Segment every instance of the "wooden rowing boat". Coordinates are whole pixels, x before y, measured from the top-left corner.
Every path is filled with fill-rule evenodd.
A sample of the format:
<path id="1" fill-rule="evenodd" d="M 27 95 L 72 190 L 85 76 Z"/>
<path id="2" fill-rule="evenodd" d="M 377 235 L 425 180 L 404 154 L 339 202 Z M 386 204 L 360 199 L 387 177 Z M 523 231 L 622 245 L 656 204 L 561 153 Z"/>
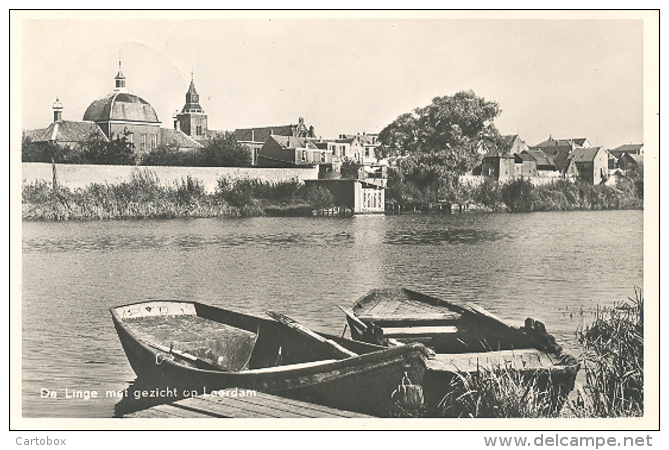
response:
<path id="1" fill-rule="evenodd" d="M 421 343 L 436 352 L 435 356 L 427 361 L 427 371 L 423 381 L 426 399 L 433 403 L 437 402 L 447 393 L 454 374 L 476 374 L 482 371 L 512 367 L 528 377 L 536 377 L 538 385 L 544 389 L 550 387 L 558 405 L 573 388 L 580 365 L 576 359 L 565 353 L 552 336 L 547 333 L 543 323 L 527 318 L 523 327 L 512 327 L 482 308 L 472 304 L 456 304 L 407 289 L 395 289 L 374 289 L 356 301 L 352 308 L 340 307 L 346 314 L 351 335 L 355 340 L 382 345 Z"/>
<path id="2" fill-rule="evenodd" d="M 420 383 L 425 371 L 426 348 L 419 344 L 398 348 L 389 348 L 312 332 L 280 315 L 274 314 L 282 322 L 243 314 L 195 302 L 165 301 L 148 301 L 111 308 L 112 319 L 124 350 L 135 373 L 145 380 L 149 379 L 158 393 L 168 389 L 187 395 L 200 394 L 235 388 L 261 391 L 341 409 L 379 416 L 388 416 L 395 406 L 391 396 L 406 375 L 415 384 Z"/>

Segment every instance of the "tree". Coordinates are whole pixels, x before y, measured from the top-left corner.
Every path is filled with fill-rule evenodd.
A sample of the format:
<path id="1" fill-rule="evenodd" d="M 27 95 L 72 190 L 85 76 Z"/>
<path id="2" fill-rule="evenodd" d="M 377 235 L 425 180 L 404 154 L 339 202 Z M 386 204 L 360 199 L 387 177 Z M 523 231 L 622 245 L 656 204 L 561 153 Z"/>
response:
<path id="1" fill-rule="evenodd" d="M 252 162 L 250 151 L 247 147 L 237 142 L 236 136 L 232 133 L 227 131 L 223 134 L 218 135 L 208 142 L 205 148 L 201 150 L 202 159 L 200 165 L 210 167 L 250 167 Z"/>
<path id="2" fill-rule="evenodd" d="M 69 146 L 62 146 L 53 142 L 32 142 L 28 137 L 24 137 L 22 141 L 22 162 L 30 162 L 81 163 L 81 157 L 79 153 Z"/>
<path id="3" fill-rule="evenodd" d="M 140 164 L 148 166 L 196 166 L 200 165 L 200 160 L 202 159 L 202 155 L 197 151 L 182 151 L 175 142 L 162 145 L 146 154 L 142 156 Z"/>
<path id="4" fill-rule="evenodd" d="M 353 159 L 346 157 L 343 161 L 341 167 L 341 177 L 345 179 L 358 179 L 358 172 L 361 166 Z"/>
<path id="5" fill-rule="evenodd" d="M 92 137 L 82 144 L 81 154 L 83 163 L 88 164 L 130 165 L 135 165 L 136 161 L 136 154 L 134 148 L 134 144 L 130 142 L 123 137 L 109 141 L 105 141 L 96 137 Z"/>
<path id="6" fill-rule="evenodd" d="M 382 158 L 395 157 L 395 169 L 398 173 L 389 180 L 389 191 L 407 201 L 425 203 L 445 202 L 466 203 L 469 196 L 467 190 L 459 182 L 459 176 L 472 170 L 481 160 L 481 149 L 499 149 L 501 141 L 500 136 L 492 121 L 501 113 L 498 103 L 475 96 L 474 91 L 461 91 L 452 96 L 435 97 L 430 105 L 401 115 L 393 122 L 384 128 L 379 135 L 380 145 L 377 156 Z M 400 182 L 402 186 L 393 186 L 392 182 Z"/>
<path id="7" fill-rule="evenodd" d="M 492 122 L 501 112 L 498 104 L 476 96 L 473 91 L 461 91 L 452 96 L 435 97 L 430 105 L 401 115 L 393 122 L 384 128 L 379 135 L 379 140 L 382 144 L 380 153 L 382 157 L 395 156 L 409 156 L 419 154 L 440 154 L 440 158 L 449 170 L 462 174 L 472 169 L 479 160 L 478 150 L 483 146 L 489 148 L 499 143 L 499 133 Z"/>

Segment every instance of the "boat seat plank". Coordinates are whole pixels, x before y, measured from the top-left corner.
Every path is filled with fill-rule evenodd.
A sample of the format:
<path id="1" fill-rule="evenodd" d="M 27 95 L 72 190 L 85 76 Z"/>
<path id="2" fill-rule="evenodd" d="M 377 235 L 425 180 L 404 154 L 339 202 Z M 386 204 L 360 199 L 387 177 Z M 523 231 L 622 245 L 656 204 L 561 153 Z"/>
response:
<path id="1" fill-rule="evenodd" d="M 131 418 L 271 418 L 365 418 L 370 416 L 349 411 L 345 411 L 301 401 L 277 396 L 256 391 L 256 396 L 234 397 L 213 397 L 209 395 L 202 395 L 192 398 L 184 399 L 168 404 L 155 406 L 145 410 L 132 413 L 125 416 Z"/>
<path id="2" fill-rule="evenodd" d="M 441 321 L 455 321 L 461 316 L 457 313 L 445 312 L 443 313 L 431 313 L 427 314 L 423 313 L 417 313 L 409 315 L 399 315 L 401 314 L 386 316 L 372 316 L 367 314 L 356 316 L 363 321 L 382 322 L 401 322 L 424 321 L 428 320 Z"/>
<path id="3" fill-rule="evenodd" d="M 378 308 L 374 308 L 374 315 L 393 315 L 398 308 L 402 302 L 395 300 L 390 300 L 381 304 L 381 301 Z"/>
<path id="4" fill-rule="evenodd" d="M 386 337 L 413 336 L 422 335 L 449 334 L 453 334 L 458 332 L 458 328 L 454 326 L 427 326 L 405 327 L 383 327 L 383 335 Z"/>
<path id="5" fill-rule="evenodd" d="M 493 370 L 507 367 L 520 370 L 550 369 L 556 364 L 547 353 L 534 349 L 520 349 L 518 350 L 509 350 L 474 353 L 448 354 L 437 354 L 435 358 L 427 360 L 426 363 L 428 370 L 446 372 L 474 372 L 478 370 Z"/>
<path id="6" fill-rule="evenodd" d="M 371 315 L 375 315 L 376 314 L 382 309 L 386 307 L 386 305 L 391 301 L 389 300 L 383 299 L 371 305 L 368 305 L 369 309 L 365 311 L 365 314 Z"/>

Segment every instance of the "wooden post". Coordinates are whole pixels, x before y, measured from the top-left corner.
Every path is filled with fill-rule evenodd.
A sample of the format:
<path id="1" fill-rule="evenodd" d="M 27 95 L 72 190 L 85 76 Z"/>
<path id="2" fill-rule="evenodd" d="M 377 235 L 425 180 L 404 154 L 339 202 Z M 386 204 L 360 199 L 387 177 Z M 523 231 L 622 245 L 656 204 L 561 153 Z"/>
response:
<path id="1" fill-rule="evenodd" d="M 54 159 L 52 157 L 52 184 L 53 190 L 57 190 L 58 188 L 58 182 L 57 171 Z"/>

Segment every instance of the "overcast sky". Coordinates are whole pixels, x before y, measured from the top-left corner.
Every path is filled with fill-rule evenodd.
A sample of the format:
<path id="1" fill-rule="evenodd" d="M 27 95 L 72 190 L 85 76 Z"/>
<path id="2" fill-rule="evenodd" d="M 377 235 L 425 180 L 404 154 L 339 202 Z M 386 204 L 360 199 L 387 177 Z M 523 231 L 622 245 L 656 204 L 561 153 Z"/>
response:
<path id="1" fill-rule="evenodd" d="M 38 20 L 22 22 L 22 129 L 46 127 L 52 119 L 52 103 L 59 96 L 65 120 L 81 120 L 89 102 L 112 92 L 120 53 L 128 90 L 152 103 L 164 127 L 172 127 L 173 111 L 182 108 L 192 72 L 211 129 L 225 130 L 296 123 L 300 116 L 323 138 L 359 132 L 377 133 L 401 114 L 430 103 L 433 98 L 471 89 L 479 96 L 498 102 L 503 112 L 495 123 L 502 134 L 518 134 L 531 146 L 548 138 L 587 137 L 592 144 L 612 148 L 622 144 L 643 142 L 643 22 L 639 20 L 541 20 L 445 18 L 441 19 L 367 18 L 323 19 L 281 19 L 267 18 L 191 20 L 116 20 L 101 12 L 99 20 Z M 169 17 L 178 18 L 184 15 L 177 12 Z"/>

